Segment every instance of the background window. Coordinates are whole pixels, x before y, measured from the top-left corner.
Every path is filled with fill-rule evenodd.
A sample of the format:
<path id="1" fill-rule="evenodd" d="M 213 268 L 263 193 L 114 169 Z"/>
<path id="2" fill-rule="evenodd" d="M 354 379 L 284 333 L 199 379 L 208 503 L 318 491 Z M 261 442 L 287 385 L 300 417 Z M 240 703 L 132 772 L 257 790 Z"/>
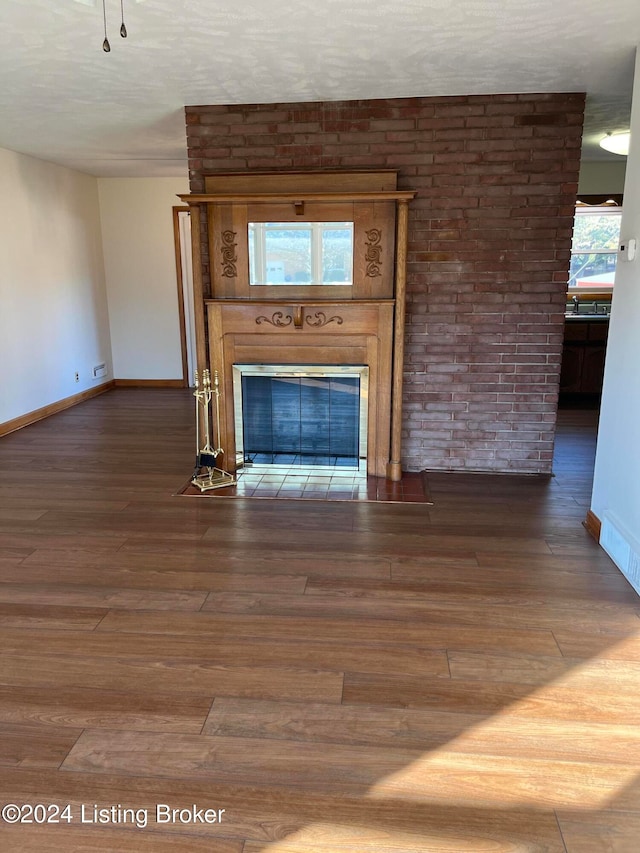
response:
<path id="1" fill-rule="evenodd" d="M 620 238 L 621 208 L 597 207 L 577 208 L 574 225 L 569 281 L 569 287 L 613 287 Z"/>

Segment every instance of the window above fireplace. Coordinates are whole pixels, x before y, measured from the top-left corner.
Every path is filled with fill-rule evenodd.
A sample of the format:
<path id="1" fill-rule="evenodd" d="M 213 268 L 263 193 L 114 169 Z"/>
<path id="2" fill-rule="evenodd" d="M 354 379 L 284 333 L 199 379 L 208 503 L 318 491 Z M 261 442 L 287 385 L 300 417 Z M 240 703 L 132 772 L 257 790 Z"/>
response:
<path id="1" fill-rule="evenodd" d="M 396 267 L 396 206 L 409 203 L 416 193 L 396 190 L 396 174 L 384 170 L 378 173 L 303 173 L 218 175 L 205 177 L 205 195 L 188 195 L 188 203 L 201 205 L 206 212 L 207 255 L 205 259 L 211 284 L 209 298 L 243 300 L 364 300 L 393 299 Z"/>
<path id="2" fill-rule="evenodd" d="M 248 222 L 249 273 L 250 286 L 304 284 L 311 286 L 330 285 L 351 285 L 353 281 L 353 222 Z"/>

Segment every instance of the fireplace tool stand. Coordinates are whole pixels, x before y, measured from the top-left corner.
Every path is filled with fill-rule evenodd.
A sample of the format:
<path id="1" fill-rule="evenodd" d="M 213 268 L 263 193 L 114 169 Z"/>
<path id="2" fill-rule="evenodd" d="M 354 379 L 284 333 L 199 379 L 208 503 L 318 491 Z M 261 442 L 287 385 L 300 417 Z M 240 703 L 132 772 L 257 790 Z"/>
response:
<path id="1" fill-rule="evenodd" d="M 196 459 L 195 468 L 191 483 L 202 492 L 235 484 L 236 480 L 234 476 L 216 466 L 217 457 L 224 452 L 220 446 L 214 448 L 211 444 L 220 439 L 220 426 L 219 399 L 220 395 L 218 373 L 214 371 L 214 384 L 212 389 L 210 373 L 209 369 L 204 369 L 202 376 L 202 386 L 200 386 L 199 373 L 195 371 L 195 393 L 196 443 Z M 212 401 L 215 401 L 215 432 L 212 431 Z M 204 443 L 201 448 L 200 425 L 202 413 L 203 433 L 202 439 Z"/>

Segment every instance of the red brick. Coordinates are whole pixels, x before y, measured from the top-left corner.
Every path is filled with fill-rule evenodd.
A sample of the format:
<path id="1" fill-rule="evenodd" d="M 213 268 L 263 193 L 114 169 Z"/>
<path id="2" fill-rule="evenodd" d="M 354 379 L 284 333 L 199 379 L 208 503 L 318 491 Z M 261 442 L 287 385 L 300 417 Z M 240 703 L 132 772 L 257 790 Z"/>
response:
<path id="1" fill-rule="evenodd" d="M 566 271 L 577 177 L 583 97 L 579 94 L 525 95 L 512 94 L 299 104 L 187 107 L 186 112 L 192 191 L 203 189 L 202 171 L 231 171 L 235 169 L 376 168 L 398 168 L 399 186 L 420 191 L 410 208 L 405 384 L 404 464 L 414 467 L 544 473 L 549 472 L 561 349 Z"/>

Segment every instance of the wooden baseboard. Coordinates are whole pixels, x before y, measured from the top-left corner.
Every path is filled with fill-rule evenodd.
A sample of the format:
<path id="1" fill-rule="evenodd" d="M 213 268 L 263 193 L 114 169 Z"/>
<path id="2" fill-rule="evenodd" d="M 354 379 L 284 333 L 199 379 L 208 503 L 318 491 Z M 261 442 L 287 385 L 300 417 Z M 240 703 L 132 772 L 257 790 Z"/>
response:
<path id="1" fill-rule="evenodd" d="M 100 385 L 63 399 L 9 421 L 0 424 L 0 436 L 3 436 L 44 419 L 54 414 L 58 413 L 96 396 L 100 395 L 114 388 L 114 381 L 111 380 Z"/>
<path id="2" fill-rule="evenodd" d="M 114 381 L 115 387 L 160 387 L 183 388 L 187 386 L 184 380 L 180 379 L 165 379 L 161 380 L 153 379 L 115 379 Z"/>
<path id="3" fill-rule="evenodd" d="M 601 528 L 601 522 L 597 516 L 590 510 L 589 510 L 583 524 L 591 536 L 599 543 Z"/>

